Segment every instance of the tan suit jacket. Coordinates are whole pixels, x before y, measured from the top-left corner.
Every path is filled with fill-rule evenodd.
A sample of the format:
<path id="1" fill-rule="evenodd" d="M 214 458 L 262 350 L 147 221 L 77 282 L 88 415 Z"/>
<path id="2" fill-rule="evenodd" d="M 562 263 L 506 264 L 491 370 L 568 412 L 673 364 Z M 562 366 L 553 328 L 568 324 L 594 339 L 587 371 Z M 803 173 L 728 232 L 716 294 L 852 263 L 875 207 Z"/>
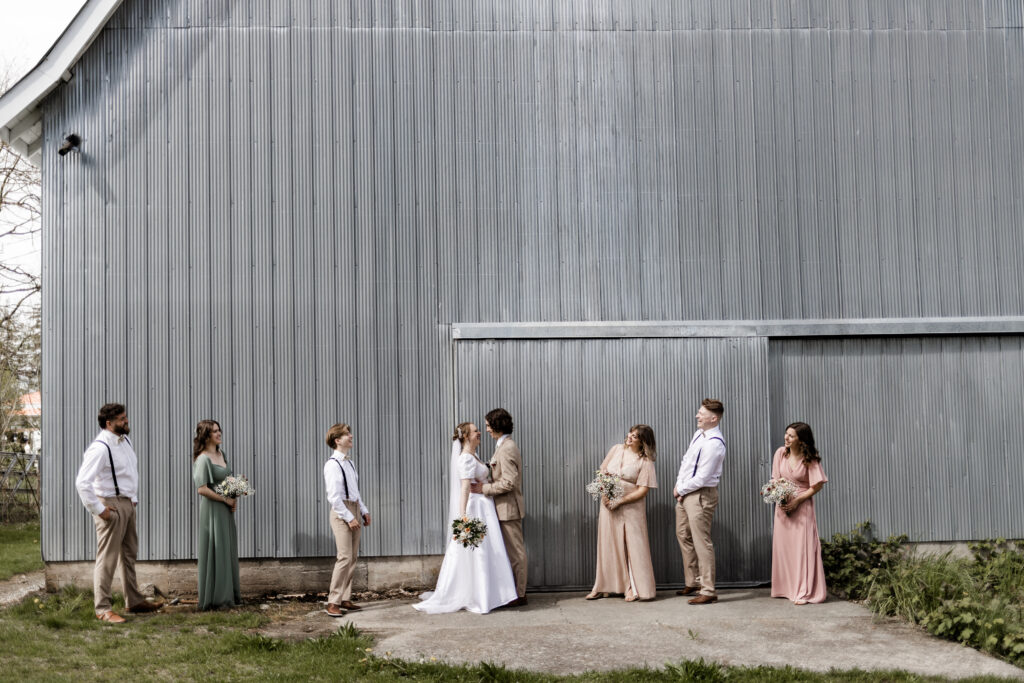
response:
<path id="1" fill-rule="evenodd" d="M 483 484 L 483 494 L 493 497 L 499 520 L 504 521 L 521 519 L 525 517 L 525 508 L 522 489 L 522 467 L 521 456 L 518 446 L 510 437 L 506 437 L 496 450 L 491 461 L 491 474 L 492 482 Z"/>

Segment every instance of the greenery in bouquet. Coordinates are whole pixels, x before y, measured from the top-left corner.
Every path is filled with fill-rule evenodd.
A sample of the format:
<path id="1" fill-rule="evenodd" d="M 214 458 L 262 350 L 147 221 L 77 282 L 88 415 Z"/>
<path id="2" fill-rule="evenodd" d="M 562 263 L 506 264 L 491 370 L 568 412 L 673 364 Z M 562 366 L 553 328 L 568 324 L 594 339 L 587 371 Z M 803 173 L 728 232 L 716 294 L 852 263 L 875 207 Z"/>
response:
<path id="1" fill-rule="evenodd" d="M 256 491 L 244 475 L 233 476 L 232 474 L 214 488 L 217 493 L 228 498 L 236 498 L 252 494 Z"/>
<path id="2" fill-rule="evenodd" d="M 485 523 L 480 518 L 471 518 L 464 516 L 463 517 L 452 520 L 452 527 L 453 541 L 460 543 L 464 547 L 475 549 L 480 545 L 486 534 L 487 528 Z"/>
<path id="3" fill-rule="evenodd" d="M 777 478 L 769 481 L 761 487 L 760 494 L 763 500 L 766 504 L 777 505 L 783 504 L 796 493 L 796 485 L 784 478 Z"/>
<path id="4" fill-rule="evenodd" d="M 586 485 L 585 490 L 596 500 L 606 497 L 610 500 L 614 500 L 622 496 L 624 491 L 620 477 L 616 475 L 611 475 L 598 470 L 593 481 Z"/>

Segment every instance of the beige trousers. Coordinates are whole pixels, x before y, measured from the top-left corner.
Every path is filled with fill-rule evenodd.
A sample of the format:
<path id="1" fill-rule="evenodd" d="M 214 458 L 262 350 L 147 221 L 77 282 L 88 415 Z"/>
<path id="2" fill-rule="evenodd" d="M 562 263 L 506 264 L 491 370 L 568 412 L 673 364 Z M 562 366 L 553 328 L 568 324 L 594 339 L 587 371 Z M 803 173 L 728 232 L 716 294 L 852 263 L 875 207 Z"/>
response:
<path id="1" fill-rule="evenodd" d="M 514 520 L 500 520 L 500 526 L 504 543 L 516 584 L 517 595 L 520 599 L 526 595 L 527 573 L 527 558 L 521 518 Z"/>
<path id="2" fill-rule="evenodd" d="M 682 556 L 685 582 L 688 587 L 700 587 L 700 595 L 716 596 L 715 585 L 715 558 L 711 535 L 713 513 L 719 501 L 718 487 L 705 487 L 692 492 L 676 503 L 676 533 Z"/>
<path id="3" fill-rule="evenodd" d="M 354 530 L 331 509 L 330 514 L 330 523 L 335 539 L 337 552 L 335 565 L 332 576 L 328 601 L 336 605 L 351 599 L 352 581 L 357 559 L 362 525 L 362 518 L 358 503 L 351 501 L 344 501 L 349 511 L 353 513 L 361 525 Z"/>
<path id="4" fill-rule="evenodd" d="M 99 499 L 107 506 L 115 508 L 107 521 L 97 515 L 93 515 L 97 538 L 97 546 L 94 571 L 94 606 L 97 614 L 111 610 L 111 585 L 114 573 L 119 561 L 121 566 L 121 579 L 126 605 L 130 610 L 146 600 L 137 585 L 135 566 L 138 549 L 138 540 L 136 526 L 135 507 L 130 499 L 124 496 Z"/>

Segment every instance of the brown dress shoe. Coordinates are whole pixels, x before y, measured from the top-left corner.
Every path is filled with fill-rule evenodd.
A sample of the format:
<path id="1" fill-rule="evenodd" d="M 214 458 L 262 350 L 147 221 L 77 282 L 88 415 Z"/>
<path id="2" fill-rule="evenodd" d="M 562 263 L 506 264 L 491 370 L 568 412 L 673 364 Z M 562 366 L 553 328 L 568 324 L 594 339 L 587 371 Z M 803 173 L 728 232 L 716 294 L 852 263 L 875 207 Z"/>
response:
<path id="1" fill-rule="evenodd" d="M 125 619 L 112 611 L 106 611 L 96 615 L 98 620 L 110 623 L 117 624 L 125 623 Z"/>
<path id="2" fill-rule="evenodd" d="M 685 586 L 684 588 L 676 591 L 676 595 L 680 596 L 684 596 L 693 594 L 699 592 L 699 587 L 693 586 Z"/>
<path id="3" fill-rule="evenodd" d="M 325 611 L 329 616 L 334 617 L 342 617 L 347 613 L 340 606 L 332 603 L 328 603 Z"/>
<path id="4" fill-rule="evenodd" d="M 340 607 L 346 610 L 354 611 L 358 611 L 362 609 L 362 607 L 347 600 L 340 603 L 339 604 Z"/>
<path id="5" fill-rule="evenodd" d="M 711 604 L 718 601 L 717 596 L 700 595 L 690 600 L 689 599 L 688 604 L 695 605 Z"/>
<path id="6" fill-rule="evenodd" d="M 128 612 L 137 614 L 144 613 L 150 613 L 159 611 L 163 605 L 161 604 L 145 601 L 135 605 L 132 607 L 128 608 Z"/>

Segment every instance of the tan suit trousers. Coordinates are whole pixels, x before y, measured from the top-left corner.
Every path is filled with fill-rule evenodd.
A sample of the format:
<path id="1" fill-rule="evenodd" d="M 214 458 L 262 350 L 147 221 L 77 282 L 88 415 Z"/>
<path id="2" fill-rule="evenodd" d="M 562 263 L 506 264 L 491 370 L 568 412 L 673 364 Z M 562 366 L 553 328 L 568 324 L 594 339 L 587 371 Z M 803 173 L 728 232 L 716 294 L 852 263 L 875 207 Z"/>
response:
<path id="1" fill-rule="evenodd" d="M 685 582 L 688 587 L 700 587 L 700 595 L 716 596 L 715 583 L 715 558 L 711 534 L 713 514 L 719 499 L 717 487 L 705 487 L 692 492 L 676 503 L 676 533 L 683 560 Z"/>
<path id="2" fill-rule="evenodd" d="M 106 521 L 97 515 L 93 515 L 97 538 L 97 547 L 94 570 L 94 606 L 97 614 L 112 610 L 111 585 L 115 570 L 120 560 L 121 568 L 121 579 L 126 605 L 130 610 L 146 600 L 138 588 L 135 567 L 138 549 L 138 540 L 136 528 L 136 508 L 129 497 L 100 498 L 105 505 L 114 509 Z"/>
<path id="3" fill-rule="evenodd" d="M 527 575 L 527 558 L 521 518 L 513 520 L 500 521 L 500 526 L 504 543 L 516 584 L 517 596 L 521 598 L 526 595 Z"/>
<path id="4" fill-rule="evenodd" d="M 332 576 L 328 601 L 336 605 L 351 599 L 352 581 L 357 559 L 362 525 L 362 518 L 358 503 L 353 501 L 344 501 L 345 505 L 360 523 L 359 528 L 353 529 L 332 509 L 330 513 L 330 523 L 335 539 L 337 552 L 335 565 Z"/>

